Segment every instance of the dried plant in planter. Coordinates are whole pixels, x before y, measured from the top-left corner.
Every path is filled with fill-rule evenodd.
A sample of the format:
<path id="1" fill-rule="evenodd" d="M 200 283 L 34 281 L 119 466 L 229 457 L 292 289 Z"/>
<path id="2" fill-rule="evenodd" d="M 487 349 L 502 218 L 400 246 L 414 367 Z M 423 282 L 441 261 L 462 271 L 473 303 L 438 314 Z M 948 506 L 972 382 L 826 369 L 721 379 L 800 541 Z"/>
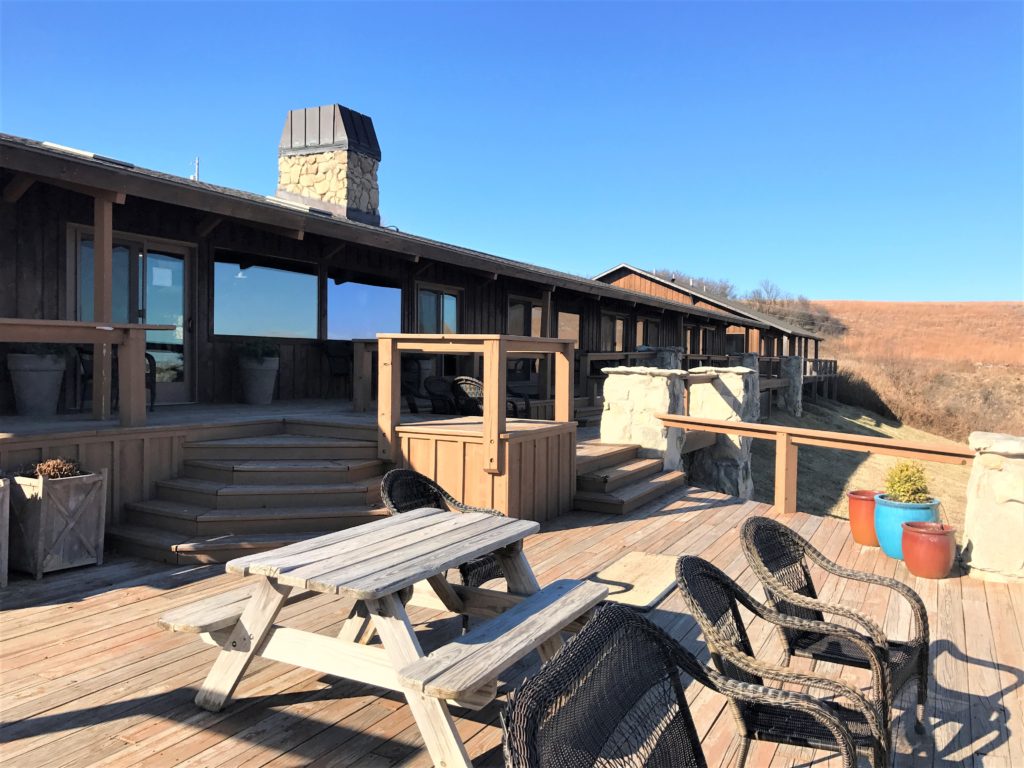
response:
<path id="1" fill-rule="evenodd" d="M 39 462 L 33 466 L 31 473 L 26 476 L 50 479 L 55 479 L 79 476 L 89 473 L 83 472 L 79 464 L 75 461 L 59 457 Z"/>

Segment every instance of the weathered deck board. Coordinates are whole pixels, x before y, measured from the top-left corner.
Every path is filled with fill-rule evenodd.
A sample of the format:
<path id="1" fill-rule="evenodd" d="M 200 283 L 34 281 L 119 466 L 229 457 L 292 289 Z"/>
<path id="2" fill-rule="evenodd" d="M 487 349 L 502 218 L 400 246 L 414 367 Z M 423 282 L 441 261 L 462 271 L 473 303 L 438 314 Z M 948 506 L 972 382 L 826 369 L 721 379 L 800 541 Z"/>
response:
<path id="1" fill-rule="evenodd" d="M 220 714 L 197 709 L 192 699 L 216 652 L 192 636 L 160 631 L 155 620 L 170 608 L 234 588 L 239 581 L 216 565 L 185 569 L 120 558 L 98 567 L 51 575 L 38 583 L 17 578 L 0 598 L 0 684 L 3 688 L 0 760 L 16 766 L 103 766 L 113 768 L 136 766 L 350 766 L 361 768 L 430 765 L 418 731 L 399 695 L 258 659 L 238 689 L 237 699 Z M 922 739 L 912 734 L 912 710 L 899 715 L 896 766 L 1024 766 L 1024 585 L 988 584 L 956 577 L 937 582 L 916 579 L 899 563 L 853 543 L 844 521 L 798 514 L 783 518 L 830 557 L 851 566 L 904 580 L 921 593 L 931 619 L 934 665 L 927 712 L 930 732 Z M 764 594 L 742 556 L 735 529 L 747 514 L 781 515 L 769 507 L 691 488 L 617 518 L 584 512 L 554 520 L 527 542 L 527 554 L 542 584 L 564 577 L 582 577 L 600 570 L 631 550 L 665 554 L 699 553 L 715 562 L 759 598 Z M 893 636 L 907 632 L 911 616 L 903 600 L 861 584 L 820 575 L 822 596 L 868 612 Z M 736 747 L 732 717 L 716 694 L 691 686 L 691 706 L 712 766 L 732 766 Z M 476 713 L 455 709 L 457 725 L 477 765 L 500 766 L 500 700 Z M 284 622 L 314 631 L 337 632 L 348 604 L 320 595 L 284 609 Z M 706 660 L 699 631 L 674 590 L 647 615 Z M 837 765 L 827 754 L 755 743 L 749 758 L 749 766 Z M 458 619 L 416 607 L 411 613 L 428 651 L 458 635 Z M 771 628 L 758 621 L 751 626 L 752 645 L 768 660 L 779 660 L 782 650 Z M 504 690 L 537 668 L 531 657 L 508 672 Z M 844 670 L 844 677 L 866 686 L 867 672 Z M 912 708 L 915 692 L 907 690 L 899 703 Z M 837 672 L 821 663 L 819 672 Z"/>

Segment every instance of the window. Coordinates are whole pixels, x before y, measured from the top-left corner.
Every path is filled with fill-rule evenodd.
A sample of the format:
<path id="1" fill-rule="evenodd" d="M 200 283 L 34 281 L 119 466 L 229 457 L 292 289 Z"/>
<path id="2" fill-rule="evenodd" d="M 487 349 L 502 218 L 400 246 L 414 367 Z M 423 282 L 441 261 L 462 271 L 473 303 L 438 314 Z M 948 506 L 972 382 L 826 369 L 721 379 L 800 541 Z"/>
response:
<path id="1" fill-rule="evenodd" d="M 656 347 L 660 345 L 660 324 L 658 320 L 641 319 L 637 321 L 636 330 L 636 346 L 644 345 L 651 347 Z"/>
<path id="2" fill-rule="evenodd" d="M 602 351 L 624 351 L 624 338 L 625 318 L 619 316 L 607 314 L 601 314 L 601 347 Z"/>
<path id="3" fill-rule="evenodd" d="M 420 288 L 418 292 L 417 319 L 417 332 L 422 333 L 435 334 L 440 333 L 451 334 L 458 333 L 458 295 L 453 292 L 431 288 Z"/>
<path id="4" fill-rule="evenodd" d="M 574 340 L 574 347 L 579 350 L 580 330 L 580 315 L 575 313 L 565 312 L 558 312 L 558 330 L 557 334 L 558 338 L 566 339 L 570 338 Z"/>
<path id="5" fill-rule="evenodd" d="M 317 339 L 318 313 L 317 275 L 283 269 L 252 265 L 242 260 L 229 259 L 216 261 L 214 269 L 214 333 L 220 335 L 260 336 Z"/>
<path id="6" fill-rule="evenodd" d="M 397 288 L 383 287 L 351 282 L 336 284 L 329 279 L 327 285 L 328 339 L 351 339 L 374 338 L 377 333 L 401 333 L 401 290 Z"/>
<path id="7" fill-rule="evenodd" d="M 114 244 L 112 251 L 112 321 L 116 323 L 127 323 L 136 321 L 132 314 L 132 268 L 131 249 L 126 245 Z M 81 237 L 79 251 L 79 276 L 78 319 L 90 321 L 94 319 L 93 303 L 94 299 L 94 247 L 92 239 L 88 237 Z"/>
<path id="8" fill-rule="evenodd" d="M 507 333 L 511 335 L 539 337 L 543 336 L 542 324 L 543 308 L 526 299 L 511 299 L 509 306 L 509 319 Z"/>

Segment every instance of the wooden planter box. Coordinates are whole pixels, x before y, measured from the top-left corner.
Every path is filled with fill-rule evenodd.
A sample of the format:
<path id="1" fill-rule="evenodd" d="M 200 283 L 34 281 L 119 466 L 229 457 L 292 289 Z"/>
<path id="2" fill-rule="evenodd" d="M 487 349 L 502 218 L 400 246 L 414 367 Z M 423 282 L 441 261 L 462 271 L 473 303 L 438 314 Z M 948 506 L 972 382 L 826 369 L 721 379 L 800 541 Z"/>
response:
<path id="1" fill-rule="evenodd" d="M 11 481 L 0 477 L 0 589 L 6 588 L 8 579 L 8 558 L 10 534 L 9 517 L 9 501 Z"/>
<path id="2" fill-rule="evenodd" d="M 102 564 L 106 505 L 106 471 L 99 473 L 59 479 L 50 479 L 15 477 L 11 484 L 10 527 L 10 568 L 30 573 L 38 580 L 44 573 L 83 565 Z"/>

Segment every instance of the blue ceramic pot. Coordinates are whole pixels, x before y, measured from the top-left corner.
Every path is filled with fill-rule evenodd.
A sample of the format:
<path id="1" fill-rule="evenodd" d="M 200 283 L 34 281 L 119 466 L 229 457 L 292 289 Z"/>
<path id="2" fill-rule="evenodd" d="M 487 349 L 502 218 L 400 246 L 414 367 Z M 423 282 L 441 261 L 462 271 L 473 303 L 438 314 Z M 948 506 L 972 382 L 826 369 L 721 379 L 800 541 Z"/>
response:
<path id="1" fill-rule="evenodd" d="M 890 557 L 903 560 L 902 538 L 904 522 L 938 522 L 938 498 L 924 503 L 906 503 L 894 501 L 887 498 L 886 494 L 880 494 L 875 497 L 875 530 L 882 550 Z"/>

